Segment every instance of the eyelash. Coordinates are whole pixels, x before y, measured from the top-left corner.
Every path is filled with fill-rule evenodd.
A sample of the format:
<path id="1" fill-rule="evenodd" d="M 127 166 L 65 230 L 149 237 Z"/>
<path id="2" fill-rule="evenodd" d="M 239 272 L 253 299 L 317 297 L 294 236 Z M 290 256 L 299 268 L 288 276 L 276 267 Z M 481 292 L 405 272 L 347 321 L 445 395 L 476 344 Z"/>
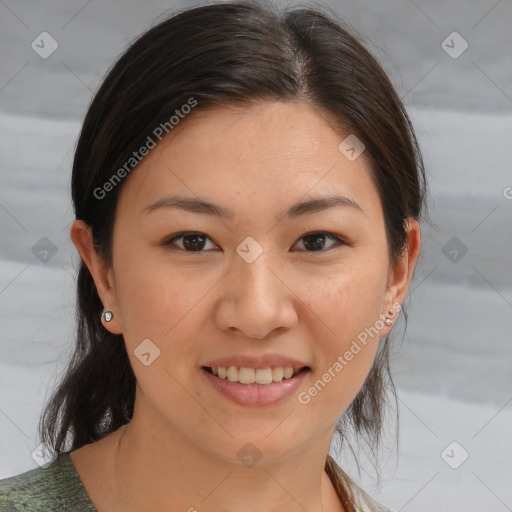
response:
<path id="1" fill-rule="evenodd" d="M 208 236 L 201 232 L 180 232 L 163 241 L 162 246 L 168 247 L 172 250 L 177 250 L 193 254 L 199 254 L 207 252 L 203 250 L 195 251 L 189 251 L 173 245 L 174 241 L 184 238 L 185 236 L 200 235 L 206 237 L 206 239 L 211 240 Z M 294 245 L 307 236 L 320 235 L 324 235 L 328 239 L 335 241 L 337 243 L 327 249 L 323 249 L 316 251 L 301 250 L 302 252 L 313 253 L 319 253 L 326 252 L 334 248 L 348 244 L 342 238 L 332 233 L 324 231 L 312 231 L 314 232 L 309 232 L 302 236 Z"/>

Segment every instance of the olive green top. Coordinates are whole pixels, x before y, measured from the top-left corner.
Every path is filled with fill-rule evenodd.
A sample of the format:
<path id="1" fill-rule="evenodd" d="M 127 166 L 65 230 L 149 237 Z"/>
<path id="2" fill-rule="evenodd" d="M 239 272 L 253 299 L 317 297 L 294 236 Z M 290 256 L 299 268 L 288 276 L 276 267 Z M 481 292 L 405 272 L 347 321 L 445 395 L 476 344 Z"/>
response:
<path id="1" fill-rule="evenodd" d="M 35 512 L 98 512 L 91 501 L 69 456 L 69 452 L 65 452 L 45 468 L 40 467 L 10 478 L 0 480 L 0 512 L 16 512 L 20 511 Z"/>
<path id="2" fill-rule="evenodd" d="M 91 500 L 76 471 L 68 452 L 64 452 L 45 468 L 40 467 L 18 475 L 0 481 L 0 512 L 98 512 Z M 327 459 L 325 468 L 346 511 L 351 512 L 393 512 L 375 501 L 350 479 L 329 455 Z"/>

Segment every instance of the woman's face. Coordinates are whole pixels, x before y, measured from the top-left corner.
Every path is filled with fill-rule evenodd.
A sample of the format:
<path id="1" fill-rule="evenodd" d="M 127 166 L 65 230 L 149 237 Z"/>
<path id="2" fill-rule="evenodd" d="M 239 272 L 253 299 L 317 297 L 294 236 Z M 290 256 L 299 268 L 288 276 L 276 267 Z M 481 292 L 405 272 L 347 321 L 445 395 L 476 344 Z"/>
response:
<path id="1" fill-rule="evenodd" d="M 152 432 L 169 433 L 216 457 L 236 461 L 251 449 L 269 460 L 300 450 L 320 439 L 330 440 L 337 418 L 348 407 L 360 389 L 374 360 L 379 339 L 391 330 L 382 320 L 393 305 L 403 300 L 411 272 L 406 261 L 393 267 L 389 263 L 382 206 L 364 153 L 354 160 L 337 148 L 347 135 L 336 133 L 322 116 L 306 104 L 268 103 L 246 109 L 217 109 L 184 120 L 148 154 L 124 183 L 117 207 L 113 238 L 113 261 L 107 276 L 112 288 L 101 295 L 105 308 L 114 311 L 114 320 L 104 326 L 113 332 L 122 333 L 138 384 L 136 409 Z M 273 384 L 246 384 L 231 381 L 238 373 L 232 368 L 224 380 L 212 373 L 223 373 L 217 367 L 245 367 L 237 375 L 243 380 L 277 378 Z M 296 376 L 279 382 L 282 367 L 307 368 Z M 180 232 L 197 232 L 195 236 L 176 237 Z"/>

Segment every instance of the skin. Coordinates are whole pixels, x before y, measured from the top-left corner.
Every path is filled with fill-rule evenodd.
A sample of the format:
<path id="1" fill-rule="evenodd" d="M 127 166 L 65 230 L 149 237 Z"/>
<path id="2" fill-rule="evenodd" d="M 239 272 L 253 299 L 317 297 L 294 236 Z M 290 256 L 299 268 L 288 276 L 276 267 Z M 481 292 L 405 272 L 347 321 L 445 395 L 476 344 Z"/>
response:
<path id="1" fill-rule="evenodd" d="M 104 306 L 115 318 L 104 327 L 115 334 L 122 333 L 137 381 L 135 412 L 132 422 L 103 439 L 72 452 L 71 457 L 94 503 L 104 512 L 145 510 L 250 511 L 343 511 L 324 467 L 336 422 L 363 385 L 375 357 L 378 339 L 388 334 L 392 326 L 386 326 L 306 405 L 300 404 L 296 394 L 276 405 L 255 407 L 239 405 L 221 396 L 200 376 L 200 367 L 209 360 L 230 355 L 275 353 L 301 360 L 312 368 L 299 391 L 307 390 L 350 346 L 359 333 L 372 326 L 406 296 L 420 249 L 420 227 L 414 219 L 407 220 L 408 244 L 399 263 L 390 264 L 380 199 L 364 155 L 350 162 L 337 148 L 346 135 L 334 129 L 324 116 L 307 104 L 274 102 L 243 109 L 218 109 L 201 112 L 182 122 L 147 155 L 123 185 L 116 212 L 112 266 L 107 266 L 93 250 L 90 229 L 82 220 L 74 222 L 70 237 L 92 274 Z M 165 207 L 146 212 L 145 207 L 172 193 L 203 199 L 234 210 L 232 220 Z M 339 193 L 357 202 L 361 209 L 339 206 L 290 219 L 283 214 L 295 202 Z M 183 249 L 183 238 L 166 247 L 162 242 L 180 231 L 198 231 L 208 236 L 200 254 Z M 263 253 L 251 264 L 238 255 L 235 248 L 249 235 L 263 247 Z M 133 352 L 147 337 L 162 351 L 150 366 L 144 366 Z M 325 248 L 316 250 L 302 237 L 313 230 L 333 233 L 348 242 L 340 245 L 325 237 Z M 256 466 L 246 468 L 235 454 L 249 441 L 263 454 Z"/>

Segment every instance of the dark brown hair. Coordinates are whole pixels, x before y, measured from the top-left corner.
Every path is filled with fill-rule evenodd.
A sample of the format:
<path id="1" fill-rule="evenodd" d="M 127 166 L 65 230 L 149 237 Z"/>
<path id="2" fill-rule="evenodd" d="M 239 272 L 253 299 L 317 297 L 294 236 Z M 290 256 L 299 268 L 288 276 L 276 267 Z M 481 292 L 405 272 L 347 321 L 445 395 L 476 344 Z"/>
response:
<path id="1" fill-rule="evenodd" d="M 423 162 L 413 129 L 403 105 L 388 78 L 376 60 L 346 26 L 331 13 L 313 8 L 291 8 L 281 11 L 267 3 L 238 2 L 213 4 L 183 11 L 157 24 L 132 43 L 108 73 L 87 112 L 76 148 L 72 173 L 72 196 L 76 217 L 91 226 L 96 250 L 110 265 L 113 226 L 118 195 L 123 185 L 122 180 L 102 199 L 93 192 L 103 186 L 162 123 L 168 123 L 171 116 L 192 98 L 197 102 L 189 116 L 209 108 L 250 105 L 257 101 L 307 102 L 337 124 L 341 134 L 354 133 L 364 144 L 383 206 L 390 260 L 395 263 L 402 253 L 408 237 L 403 222 L 409 217 L 419 219 L 424 204 L 425 184 Z M 136 380 L 128 359 L 122 335 L 114 335 L 104 329 L 100 319 L 103 307 L 91 275 L 82 260 L 77 277 L 76 347 L 66 372 L 42 414 L 39 426 L 41 440 L 59 453 L 96 441 L 130 421 L 133 415 Z M 343 440 L 352 431 L 373 449 L 379 446 L 388 390 L 396 397 L 389 369 L 389 338 L 381 340 L 371 371 L 355 399 L 339 420 L 337 428 Z"/>

